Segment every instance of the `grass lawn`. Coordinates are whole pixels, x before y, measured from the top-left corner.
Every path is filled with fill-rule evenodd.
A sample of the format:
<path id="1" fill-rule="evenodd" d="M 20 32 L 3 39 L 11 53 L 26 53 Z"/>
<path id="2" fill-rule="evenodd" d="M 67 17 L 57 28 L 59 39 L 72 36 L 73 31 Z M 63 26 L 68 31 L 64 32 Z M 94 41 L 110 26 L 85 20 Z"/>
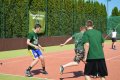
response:
<path id="1" fill-rule="evenodd" d="M 45 79 L 32 77 L 28 77 L 20 76 L 12 75 L 4 74 L 0 74 L 0 80 L 51 80 L 49 79 Z"/>
<path id="2" fill-rule="evenodd" d="M 28 54 L 27 53 L 27 49 L 19 49 L 21 50 L 16 50 L 4 51 L 0 52 L 0 59 L 5 59 L 17 57 L 23 56 L 27 56 Z M 73 44 L 69 44 L 62 47 L 60 46 L 55 46 L 45 47 L 45 51 L 43 52 L 48 53 L 49 53 L 61 51 L 74 49 L 74 45 Z"/>

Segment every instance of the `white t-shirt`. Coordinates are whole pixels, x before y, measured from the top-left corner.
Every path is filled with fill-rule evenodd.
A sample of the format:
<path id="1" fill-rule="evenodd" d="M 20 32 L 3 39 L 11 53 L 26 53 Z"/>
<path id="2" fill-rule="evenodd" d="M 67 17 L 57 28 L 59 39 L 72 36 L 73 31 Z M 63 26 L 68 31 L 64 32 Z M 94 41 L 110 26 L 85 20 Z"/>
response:
<path id="1" fill-rule="evenodd" d="M 112 32 L 112 38 L 116 38 L 117 32 L 115 31 L 116 32 Z"/>

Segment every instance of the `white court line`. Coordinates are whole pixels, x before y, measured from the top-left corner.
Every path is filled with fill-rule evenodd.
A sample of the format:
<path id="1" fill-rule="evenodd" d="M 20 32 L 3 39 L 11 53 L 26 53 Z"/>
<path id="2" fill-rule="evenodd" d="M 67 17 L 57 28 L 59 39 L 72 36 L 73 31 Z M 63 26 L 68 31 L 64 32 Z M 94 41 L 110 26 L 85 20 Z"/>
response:
<path id="1" fill-rule="evenodd" d="M 27 59 L 17 60 L 9 62 L 5 62 L 5 60 L 2 61 L 3 65 L 6 64 L 15 63 L 27 60 L 29 60 L 28 57 Z M 64 58 L 62 59 L 68 58 L 66 59 L 71 58 L 75 58 L 73 57 L 58 57 L 60 58 Z"/>
<path id="2" fill-rule="evenodd" d="M 56 54 L 59 52 L 53 52 L 53 55 L 52 52 L 48 53 L 43 53 L 45 52 L 41 53 L 44 55 L 42 56 L 48 57 L 49 56 L 53 56 L 58 55 L 65 54 L 64 51 L 60 51 L 59 53 L 61 54 Z M 15 59 L 20 58 L 29 57 L 30 56 L 31 57 L 28 53 L 25 54 L 28 54 L 28 55 L 16 57 L 4 59 L 0 59 L 0 61 L 3 60 Z M 66 50 L 66 53 L 70 52 L 69 53 L 73 50 Z"/>
<path id="3" fill-rule="evenodd" d="M 106 59 L 107 61 L 115 59 L 119 57 L 120 57 L 120 55 L 110 58 Z"/>
<path id="4" fill-rule="evenodd" d="M 15 59 L 19 58 L 23 58 L 28 56 L 30 55 L 23 55 L 25 56 L 20 56 L 11 58 L 1 59 L 0 60 L 0 61 L 3 60 Z"/>
<path id="5" fill-rule="evenodd" d="M 6 64 L 19 62 L 24 61 L 29 59 L 27 58 L 19 60 L 18 60 L 7 62 L 5 62 L 5 60 L 2 61 L 3 65 Z"/>
<path id="6" fill-rule="evenodd" d="M 11 63 L 21 62 L 21 61 L 30 60 L 28 58 L 27 59 L 22 59 L 22 60 L 16 60 L 17 61 L 5 62 L 3 61 L 3 66 L 4 64 L 10 64 Z M 110 61 L 110 60 L 113 60 L 117 58 L 120 57 L 120 55 L 106 59 L 106 61 Z M 70 59 L 70 58 L 74 58 L 74 57 L 59 57 L 59 58 L 63 58 L 63 59 L 67 58 L 67 59 L 69 58 Z M 47 56 L 44 56 L 47 57 Z M 58 57 L 57 57 L 58 58 Z"/>
<path id="7" fill-rule="evenodd" d="M 3 64 L 14 63 L 26 60 L 30 59 L 29 58 L 25 58 L 24 57 L 30 57 L 32 56 L 23 56 L 23 57 L 24 58 L 24 59 L 12 61 L 8 62 L 5 62 L 6 60 L 10 60 L 8 59 L 0 59 L 1 62 L 2 60 Z M 66 54 L 65 53 L 55 54 L 51 54 L 51 56 L 48 52 L 48 55 L 43 56 L 46 57 L 50 57 L 57 56 L 62 54 Z M 10 58 L 13 59 L 22 58 L 22 57 L 16 57 L 18 58 Z M 71 51 L 71 50 L 70 49 L 70 51 Z M 61 52 L 62 52 L 62 51 L 61 50 Z M 69 52 L 69 51 L 68 50 L 68 52 Z M 43 55 L 44 55 L 44 54 L 43 53 Z M 60 57 L 59 56 L 59 58 L 60 58 Z M 64 58 L 65 58 L 65 57 L 64 56 Z M 66 56 L 66 58 L 67 58 L 67 57 Z M 31 59 L 32 61 L 32 58 Z"/>
<path id="8" fill-rule="evenodd" d="M 3 59 L 2 61 L 3 61 L 3 64 L 16 63 L 16 62 L 25 61 L 25 60 L 29 60 L 29 58 L 21 59 L 21 60 L 15 60 L 15 61 L 11 61 L 11 62 L 4 62 L 9 59 Z M 57 56 L 62 54 L 65 54 L 65 53 L 60 53 L 60 54 L 49 54 L 44 56 L 44 57 L 53 57 L 53 56 Z M 118 55 L 114 57 L 108 58 L 108 59 L 106 59 L 107 61 L 112 60 L 117 58 L 120 57 L 120 55 Z M 72 57 L 59 57 L 59 58 L 72 58 Z M 25 57 L 27 57 L 27 56 L 23 56 L 23 58 Z M 22 58 L 21 56 L 20 58 Z M 14 59 L 13 57 L 12 59 Z M 32 61 L 32 58 L 31 58 Z M 70 50 L 71 51 L 71 50 Z M 69 51 L 68 52 L 69 52 Z M 67 52 L 66 52 L 67 53 Z M 28 56 L 29 57 L 29 56 Z M 56 58 L 56 57 L 55 58 Z M 58 57 L 57 57 L 58 58 Z M 17 59 L 17 58 L 16 59 Z M 1 61 L 1 60 L 0 61 Z"/>
<path id="9" fill-rule="evenodd" d="M 32 77 L 27 77 L 18 75 L 8 74 L 4 73 L 0 73 L 0 75 L 12 76 L 19 77 L 28 78 L 41 80 L 55 80 L 53 79 L 44 78 Z"/>

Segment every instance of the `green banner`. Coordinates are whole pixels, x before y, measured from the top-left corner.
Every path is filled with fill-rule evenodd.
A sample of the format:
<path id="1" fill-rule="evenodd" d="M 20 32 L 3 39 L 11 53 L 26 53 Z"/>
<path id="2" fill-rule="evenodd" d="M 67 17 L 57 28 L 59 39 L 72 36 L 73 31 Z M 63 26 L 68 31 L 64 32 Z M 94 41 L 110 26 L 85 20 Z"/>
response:
<path id="1" fill-rule="evenodd" d="M 29 12 L 29 31 L 30 33 L 33 29 L 35 25 L 36 24 L 40 24 L 42 28 L 41 29 L 40 33 L 44 33 L 45 31 L 45 12 L 38 11 L 37 13 L 30 11 Z"/>

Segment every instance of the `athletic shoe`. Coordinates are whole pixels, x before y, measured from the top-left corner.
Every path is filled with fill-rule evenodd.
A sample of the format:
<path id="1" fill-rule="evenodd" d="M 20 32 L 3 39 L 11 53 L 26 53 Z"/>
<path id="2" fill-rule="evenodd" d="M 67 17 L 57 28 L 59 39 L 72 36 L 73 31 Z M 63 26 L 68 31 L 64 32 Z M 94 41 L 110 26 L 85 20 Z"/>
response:
<path id="1" fill-rule="evenodd" d="M 96 75 L 92 75 L 89 77 L 94 78 L 99 78 L 99 74 L 97 73 Z"/>
<path id="2" fill-rule="evenodd" d="M 28 77 L 32 77 L 33 76 L 30 71 L 26 70 L 25 73 L 26 76 Z"/>
<path id="3" fill-rule="evenodd" d="M 63 66 L 60 66 L 60 73 L 63 74 L 64 68 Z"/>
<path id="4" fill-rule="evenodd" d="M 43 70 L 41 70 L 41 73 L 44 74 L 48 74 L 47 71 Z"/>

